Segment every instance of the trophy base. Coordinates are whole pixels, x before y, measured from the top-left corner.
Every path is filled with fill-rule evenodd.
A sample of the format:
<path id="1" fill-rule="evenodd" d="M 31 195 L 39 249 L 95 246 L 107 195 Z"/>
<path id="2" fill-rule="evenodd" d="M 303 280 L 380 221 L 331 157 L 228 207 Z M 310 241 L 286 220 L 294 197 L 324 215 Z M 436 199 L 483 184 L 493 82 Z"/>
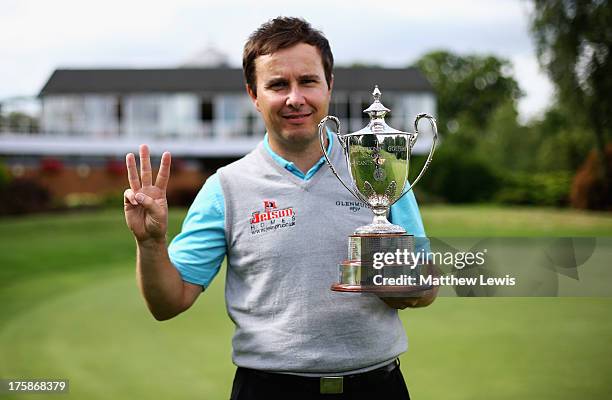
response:
<path id="1" fill-rule="evenodd" d="M 336 283 L 331 286 L 330 290 L 337 292 L 366 293 L 371 293 L 385 295 L 406 295 L 407 298 L 412 294 L 428 290 L 433 287 L 429 285 L 398 286 L 381 288 L 376 286 L 364 285 L 357 285 L 338 283 Z"/>
<path id="2" fill-rule="evenodd" d="M 363 236 L 370 235 L 381 235 L 385 236 L 400 235 L 406 235 L 405 229 L 400 226 L 389 223 L 380 223 L 376 224 L 372 224 L 366 225 L 359 227 L 355 230 L 355 235 Z"/>
<path id="3" fill-rule="evenodd" d="M 389 233 L 385 234 L 377 233 L 356 233 L 349 237 L 348 250 L 348 260 L 353 262 L 366 260 L 371 262 L 374 253 L 381 253 L 396 252 L 397 250 L 404 251 L 404 249 L 411 253 L 414 251 L 414 236 L 406 233 Z"/>
<path id="4" fill-rule="evenodd" d="M 331 286 L 331 290 L 336 292 L 373 293 L 382 297 L 389 296 L 415 296 L 414 293 L 430 289 L 432 285 L 420 285 L 420 276 L 423 265 L 417 265 L 412 258 L 414 251 L 414 236 L 406 234 L 396 233 L 392 234 L 354 234 L 349 237 L 348 259 L 339 264 L 339 281 Z M 411 255 L 408 259 L 404 258 L 399 262 L 385 263 L 384 267 L 380 265 L 381 260 L 375 255 L 380 253 L 403 254 Z"/>

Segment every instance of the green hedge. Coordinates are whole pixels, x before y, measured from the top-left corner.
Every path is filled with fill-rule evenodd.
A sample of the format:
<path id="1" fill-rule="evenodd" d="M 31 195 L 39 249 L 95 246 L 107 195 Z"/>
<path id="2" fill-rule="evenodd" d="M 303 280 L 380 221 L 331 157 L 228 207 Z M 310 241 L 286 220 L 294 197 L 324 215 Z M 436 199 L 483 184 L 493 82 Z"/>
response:
<path id="1" fill-rule="evenodd" d="M 485 159 L 472 154 L 460 151 L 456 149 L 442 146 L 435 154 L 429 169 L 426 174 L 418 185 L 419 189 L 424 190 L 435 197 L 451 203 L 487 202 L 493 200 L 495 194 L 501 185 L 501 179 Z M 418 173 L 424 161 L 421 157 L 414 160 L 413 173 Z M 415 177 L 411 175 L 412 180 Z"/>
<path id="2" fill-rule="evenodd" d="M 11 180 L 8 184 L 0 187 L 0 215 L 13 215 L 26 214 L 38 212 L 48 211 L 52 209 L 52 201 L 50 192 L 40 184 L 34 181 L 26 179 L 19 178 Z"/>
<path id="3" fill-rule="evenodd" d="M 508 204 L 531 205 L 554 206 L 563 206 L 568 205 L 572 179 L 572 174 L 568 172 L 553 172 L 551 173 L 539 173 L 535 174 L 517 173 L 512 175 L 508 175 L 504 180 L 504 186 L 497 194 L 495 200 L 501 203 Z"/>
<path id="4" fill-rule="evenodd" d="M 10 175 L 9 171 L 5 164 L 0 160 L 0 190 L 7 185 L 10 181 L 11 176 Z"/>
<path id="5" fill-rule="evenodd" d="M 494 202 L 505 204 L 553 206 L 566 206 L 569 202 L 569 197 L 573 175 L 571 172 L 526 173 L 522 172 L 501 171 L 493 167 L 490 161 L 481 156 L 451 148 L 442 147 L 436 153 L 429 169 L 424 176 L 421 182 L 416 185 L 417 190 L 423 192 L 424 198 L 453 203 Z M 411 180 L 413 180 L 425 161 L 425 157 L 418 156 L 411 159 Z"/>

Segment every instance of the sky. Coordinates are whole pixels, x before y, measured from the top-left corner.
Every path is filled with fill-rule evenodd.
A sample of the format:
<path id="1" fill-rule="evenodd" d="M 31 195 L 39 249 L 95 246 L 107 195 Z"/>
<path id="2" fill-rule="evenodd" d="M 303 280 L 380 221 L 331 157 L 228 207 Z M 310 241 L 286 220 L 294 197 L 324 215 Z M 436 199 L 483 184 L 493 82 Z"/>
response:
<path id="1" fill-rule="evenodd" d="M 227 54 L 231 66 L 240 67 L 242 48 L 249 34 L 264 22 L 279 15 L 304 17 L 316 28 L 322 30 L 330 42 L 337 66 L 358 62 L 371 63 L 391 67 L 401 67 L 411 64 L 428 51 L 444 49 L 461 54 L 490 54 L 510 60 L 514 67 L 514 75 L 525 95 L 519 102 L 519 113 L 523 121 L 537 116 L 549 105 L 554 94 L 552 84 L 538 66 L 533 44 L 529 34 L 529 17 L 532 7 L 530 1 L 510 0 L 491 0 L 455 1 L 450 0 L 404 1 L 386 0 L 381 2 L 356 0 L 348 1 L 311 0 L 305 3 L 270 0 L 249 1 L 239 0 L 210 1 L 202 0 L 177 0 L 160 2 L 135 0 L 111 0 L 99 1 L 77 0 L 0 0 L 0 101 L 11 96 L 36 96 L 55 68 L 170 67 L 180 65 L 205 48 L 212 46 Z"/>

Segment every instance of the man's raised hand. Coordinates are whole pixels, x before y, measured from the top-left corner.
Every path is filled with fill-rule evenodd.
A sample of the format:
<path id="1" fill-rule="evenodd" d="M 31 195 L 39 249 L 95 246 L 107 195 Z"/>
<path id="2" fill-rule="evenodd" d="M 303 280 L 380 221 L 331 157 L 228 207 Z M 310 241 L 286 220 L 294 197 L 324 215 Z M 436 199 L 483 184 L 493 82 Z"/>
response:
<path id="1" fill-rule="evenodd" d="M 169 152 L 163 153 L 155 184 L 152 183 L 152 172 L 149 149 L 147 145 L 141 145 L 139 149 L 141 170 L 139 179 L 134 153 L 126 154 L 126 163 L 130 188 L 124 191 L 124 209 L 126 222 L 138 242 L 143 244 L 157 242 L 164 242 L 167 230 L 168 208 L 166 196 L 166 189 L 170 174 L 171 156 Z"/>

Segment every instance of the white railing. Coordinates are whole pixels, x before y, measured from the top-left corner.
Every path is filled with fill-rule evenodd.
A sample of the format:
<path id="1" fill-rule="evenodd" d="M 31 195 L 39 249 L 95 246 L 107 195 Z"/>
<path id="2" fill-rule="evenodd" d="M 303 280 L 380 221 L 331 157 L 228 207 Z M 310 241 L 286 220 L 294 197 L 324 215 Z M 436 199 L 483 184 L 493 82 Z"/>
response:
<path id="1" fill-rule="evenodd" d="M 137 152 L 140 144 L 145 143 L 149 145 L 152 154 L 159 155 L 165 151 L 169 151 L 178 156 L 195 157 L 241 157 L 256 147 L 261 138 L 207 138 L 193 139 L 181 141 L 173 139 L 147 138 L 91 138 L 79 136 L 36 134 L 26 134 L 4 133 L 0 135 L 0 154 L 7 155 L 28 155 L 67 156 L 71 155 L 92 156 L 122 156 L 129 152 Z"/>
<path id="2" fill-rule="evenodd" d="M 8 133 L 17 134 L 38 134 L 40 131 L 38 124 L 34 124 L 27 122 L 4 123 L 0 122 L 0 134 Z"/>

